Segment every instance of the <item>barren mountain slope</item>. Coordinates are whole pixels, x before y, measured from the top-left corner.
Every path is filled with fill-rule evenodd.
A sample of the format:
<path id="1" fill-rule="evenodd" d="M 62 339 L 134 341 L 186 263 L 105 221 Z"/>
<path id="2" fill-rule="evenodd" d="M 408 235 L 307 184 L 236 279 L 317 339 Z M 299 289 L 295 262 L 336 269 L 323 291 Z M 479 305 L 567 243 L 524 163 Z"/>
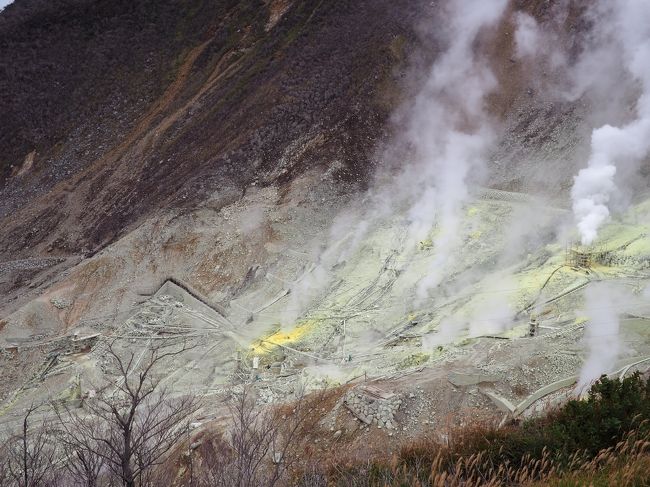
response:
<path id="1" fill-rule="evenodd" d="M 408 242 L 410 208 L 396 204 L 393 213 L 372 212 L 382 185 L 398 177 L 417 151 L 399 140 L 433 63 L 445 55 L 440 2 L 401 0 L 321 1 L 177 1 L 109 2 L 94 0 L 19 0 L 0 14 L 1 103 L 0 150 L 2 185 L 0 192 L 0 342 L 3 364 L 0 417 L 29 401 L 63 394 L 75 373 L 85 388 L 102 374 L 102 344 L 115 339 L 131 350 L 147 349 L 153 340 L 182 337 L 198 341 L 198 349 L 175 362 L 166 379 L 180 393 L 221 394 L 230 386 L 253 381 L 268 402 L 290 398 L 303 379 L 321 385 L 369 378 L 406 395 L 417 386 L 427 392 L 412 400 L 413 416 L 396 415 L 408 435 L 418 429 L 418 421 L 434 409 L 437 428 L 456 410 L 463 410 L 454 420 L 499 415 L 499 408 L 520 416 L 547 393 L 574 384 L 582 362 L 582 291 L 589 283 L 610 279 L 636 293 L 623 310 L 632 317 L 626 332 L 633 343 L 612 369 L 626 370 L 650 352 L 640 325 L 645 307 L 638 298 L 650 255 L 646 237 L 647 203 L 629 207 L 617 223 L 607 227 L 594 269 L 570 265 L 559 234 L 569 217 L 568 191 L 588 152 L 591 128 L 600 122 L 587 98 L 561 101 L 546 89 L 555 74 L 533 60 L 514 55 L 515 14 L 528 11 L 544 28 L 555 29 L 569 56 L 577 56 L 589 26 L 582 16 L 585 2 L 572 1 L 560 26 L 550 12 L 559 2 L 513 0 L 494 27 L 481 30 L 470 48 L 484 56 L 497 81 L 486 99 L 496 138 L 487 165 L 466 176 L 474 184 L 457 207 L 457 244 L 442 284 L 425 299 L 417 296 L 418 283 L 447 264 L 436 259 L 442 225 L 432 225 L 418 242 Z M 452 316 L 463 332 L 442 343 L 426 341 L 431 334 L 443 334 Z M 542 333 L 528 337 L 529 319 L 540 313 Z M 418 174 L 400 189 L 403 194 L 419 191 Z M 646 164 L 636 178 L 637 187 L 646 185 Z M 471 134 L 476 120 L 461 120 Z M 78 338 L 90 344 L 79 352 Z M 486 395 L 476 394 L 487 382 Z"/>
<path id="2" fill-rule="evenodd" d="M 436 7 L 423 2 L 337 2 L 335 6 L 322 2 L 137 2 L 43 2 L 24 0 L 5 10 L 0 18 L 3 77 L 0 158 L 2 165 L 0 260 L 41 259 L 6 269 L 26 270 L 6 275 L 2 294 L 17 295 L 28 279 L 55 264 L 54 273 L 114 241 L 149 216 L 191 209 L 220 194 L 224 202 L 236 200 L 250 184 L 281 187 L 309 168 L 328 173 L 333 183 L 352 182 L 351 188 L 364 188 L 375 164 L 377 149 L 391 131 L 386 119 L 418 84 L 418 79 L 439 50 L 428 26 L 435 25 Z M 574 153 L 576 132 L 581 131 L 575 107 L 545 103 L 527 93 L 526 67 L 512 61 L 512 24 L 508 21 L 500 26 L 499 41 L 492 48 L 497 75 L 508 83 L 492 100 L 494 110 L 507 120 L 504 153 L 494 183 L 514 190 L 526 183 L 517 178 L 517 165 L 543 144 L 550 152 Z M 527 7 L 543 20 L 546 9 L 532 2 Z"/>
<path id="3" fill-rule="evenodd" d="M 2 255 L 14 257 L 47 251 L 51 256 L 97 250 L 155 209 L 189 207 L 207 198 L 213 190 L 230 187 L 240 191 L 255 180 L 265 185 L 286 180 L 308 167 L 340 165 L 337 177 L 362 181 L 369 167 L 368 157 L 390 109 L 390 97 L 399 73 L 392 70 L 404 60 L 406 45 L 414 42 L 412 27 L 418 7 L 412 2 L 340 2 L 333 8 L 321 2 L 198 2 L 60 2 L 35 2 L 27 0 L 5 10 L 0 28 L 5 68 L 2 111 L 3 213 L 6 219 Z"/>

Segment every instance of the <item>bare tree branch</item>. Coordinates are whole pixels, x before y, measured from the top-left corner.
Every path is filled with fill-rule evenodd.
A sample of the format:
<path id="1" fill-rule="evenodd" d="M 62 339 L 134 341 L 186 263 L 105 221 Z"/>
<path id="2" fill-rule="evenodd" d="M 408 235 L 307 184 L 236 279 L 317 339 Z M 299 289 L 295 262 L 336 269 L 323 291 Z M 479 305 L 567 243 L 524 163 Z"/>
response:
<path id="1" fill-rule="evenodd" d="M 56 474 L 54 465 L 58 454 L 56 444 L 51 438 L 51 434 L 44 421 L 38 422 L 33 418 L 41 407 L 32 403 L 24 412 L 19 430 L 9 434 L 4 448 L 6 455 L 4 471 L 3 475 L 17 487 L 33 487 L 51 485 L 55 482 Z"/>
<path id="2" fill-rule="evenodd" d="M 198 408 L 198 402 L 194 396 L 173 397 L 167 389 L 159 387 L 160 381 L 153 376 L 163 362 L 190 349 L 186 344 L 166 350 L 157 347 L 150 350 L 144 363 L 129 351 L 124 358 L 119 354 L 114 343 L 110 343 L 106 353 L 118 373 L 118 380 L 114 387 L 101 387 L 102 393 L 87 401 L 87 413 L 68 410 L 59 414 L 63 444 L 66 449 L 70 472 L 74 470 L 87 480 L 83 485 L 95 487 L 103 469 L 125 487 L 142 487 L 153 484 L 154 469 L 166 460 L 170 451 L 186 431 L 190 420 Z"/>
<path id="3" fill-rule="evenodd" d="M 256 404 L 250 390 L 246 389 L 241 393 L 235 396 L 229 406 L 232 420 L 232 427 L 227 438 L 202 445 L 200 453 L 203 459 L 203 466 L 199 483 L 203 487 L 273 487 L 286 484 L 286 474 L 299 457 L 299 453 L 304 444 L 312 410 L 310 404 L 319 400 L 325 392 L 310 400 L 301 396 L 292 406 L 287 415 L 280 409 L 264 409 Z"/>

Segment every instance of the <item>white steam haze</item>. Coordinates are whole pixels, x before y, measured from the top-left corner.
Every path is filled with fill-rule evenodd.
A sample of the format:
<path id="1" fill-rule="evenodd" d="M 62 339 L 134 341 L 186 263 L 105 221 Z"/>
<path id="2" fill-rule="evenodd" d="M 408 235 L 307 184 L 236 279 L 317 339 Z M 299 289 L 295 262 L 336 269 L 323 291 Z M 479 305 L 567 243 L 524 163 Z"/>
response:
<path id="1" fill-rule="evenodd" d="M 542 47 L 544 35 L 534 18 L 525 12 L 517 12 L 514 19 L 516 27 L 515 36 L 515 52 L 518 58 L 535 57 L 539 52 Z"/>
<path id="2" fill-rule="evenodd" d="M 433 350 L 435 347 L 448 344 L 454 341 L 460 337 L 462 332 L 466 331 L 468 324 L 466 321 L 460 319 L 456 316 L 448 316 L 443 318 L 437 327 L 435 332 L 429 333 L 422 336 L 421 341 L 421 345 L 424 350 Z"/>
<path id="3" fill-rule="evenodd" d="M 516 12 L 513 17 L 515 28 L 514 38 L 515 44 L 515 56 L 520 60 L 533 61 L 533 67 L 542 68 L 541 72 L 537 68 L 531 81 L 538 85 L 542 81 L 538 78 L 543 78 L 546 70 L 555 71 L 559 69 L 566 69 L 568 64 L 567 57 L 557 33 L 558 26 L 563 24 L 567 17 L 566 4 L 561 3 L 553 7 L 552 21 L 553 25 L 548 26 L 544 29 L 540 27 L 532 16 L 524 12 Z"/>
<path id="4" fill-rule="evenodd" d="M 328 241 L 329 245 L 324 248 L 314 248 L 313 254 L 315 258 L 315 264 L 307 269 L 303 273 L 293 284 L 290 289 L 289 301 L 282 314 L 282 325 L 287 327 L 293 324 L 319 295 L 331 282 L 333 276 L 332 268 L 346 259 L 359 245 L 368 228 L 367 223 L 358 219 L 356 215 L 343 211 L 335 220 L 329 230 Z"/>
<path id="5" fill-rule="evenodd" d="M 260 231 L 266 220 L 265 212 L 263 207 L 252 206 L 244 211 L 240 217 L 239 230 L 245 235 L 252 235 L 259 231 Z"/>
<path id="6" fill-rule="evenodd" d="M 397 191 L 407 191 L 418 197 L 409 210 L 410 229 L 409 234 L 412 242 L 426 238 L 435 223 L 439 227 L 434 243 L 435 257 L 426 275 L 418 284 L 417 297 L 423 300 L 443 279 L 454 251 L 459 245 L 461 210 L 468 197 L 467 178 L 473 172 L 480 172 L 485 165 L 486 155 L 495 142 L 494 122 L 485 111 L 485 97 L 497 87 L 497 81 L 487 62 L 476 50 L 477 38 L 487 28 L 494 27 L 502 17 L 508 0 L 463 0 L 448 3 L 445 37 L 448 48 L 433 65 L 426 83 L 416 98 L 405 135 L 407 143 L 413 147 L 415 162 L 407 168 L 399 179 Z"/>
<path id="7" fill-rule="evenodd" d="M 459 312 L 444 317 L 433 332 L 426 334 L 422 337 L 422 348 L 430 350 L 438 346 L 451 343 L 463 336 L 474 337 L 501 333 L 512 328 L 516 312 L 511 302 L 511 292 L 516 284 L 509 275 L 488 277 L 483 283 L 483 289 L 489 289 L 489 292 L 482 292 L 470 310 Z"/>
<path id="8" fill-rule="evenodd" d="M 362 205 L 366 211 L 363 216 L 341 216 L 331 228 L 327 246 L 317 255 L 315 268 L 307 271 L 291 289 L 291 298 L 283 317 L 283 323 L 287 325 L 300 316 L 310 302 L 332 282 L 332 267 L 356 250 L 367 232 L 382 218 L 394 215 L 398 208 L 406 204 L 409 208 L 408 246 L 413 246 L 430 235 L 435 224 L 438 228 L 434 242 L 435 258 L 426 275 L 418 284 L 417 297 L 423 300 L 443 279 L 453 253 L 461 243 L 459 235 L 462 205 L 468 200 L 468 177 L 483 172 L 488 153 L 495 142 L 494 122 L 485 111 L 485 97 L 497 88 L 497 80 L 477 48 L 479 37 L 487 29 L 495 27 L 505 12 L 508 0 L 459 0 L 447 3 L 444 17 L 435 30 L 446 47 L 430 69 L 427 77 L 405 116 L 404 131 L 399 141 L 411 149 L 412 161 L 405 163 L 401 173 L 390 183 L 372 193 Z"/>
<path id="9" fill-rule="evenodd" d="M 7 6 L 12 3 L 13 3 L 14 0 L 0 0 L 0 11 L 4 9 Z"/>
<path id="10" fill-rule="evenodd" d="M 587 287 L 585 291 L 585 310 L 588 319 L 584 339 L 588 355 L 580 374 L 577 391 L 581 391 L 588 387 L 603 374 L 612 371 L 620 354 L 621 346 L 619 332 L 620 325 L 617 306 L 623 298 L 619 290 L 604 282 L 596 282 Z"/>
<path id="11" fill-rule="evenodd" d="M 608 0 L 594 3 L 594 10 L 596 46 L 589 51 L 577 65 L 574 78 L 584 84 L 591 78 L 602 84 L 600 77 L 610 78 L 617 75 L 609 75 L 604 69 L 612 70 L 612 49 L 615 49 L 623 69 L 629 73 L 641 92 L 635 107 L 634 120 L 616 127 L 606 124 L 594 130 L 591 137 L 591 153 L 586 168 L 582 169 L 575 178 L 571 193 L 574 215 L 583 245 L 591 244 L 597 237 L 599 229 L 610 217 L 610 202 L 617 189 L 615 177 L 620 166 L 634 167 L 650 152 L 650 3 L 646 0 Z"/>
<path id="12" fill-rule="evenodd" d="M 511 296 L 508 292 L 515 284 L 509 276 L 490 279 L 492 285 L 488 288 L 493 292 L 483 295 L 475 310 L 469 325 L 469 332 L 470 336 L 480 336 L 486 334 L 494 334 L 504 332 L 512 327 L 513 319 L 515 312 L 510 301 Z"/>

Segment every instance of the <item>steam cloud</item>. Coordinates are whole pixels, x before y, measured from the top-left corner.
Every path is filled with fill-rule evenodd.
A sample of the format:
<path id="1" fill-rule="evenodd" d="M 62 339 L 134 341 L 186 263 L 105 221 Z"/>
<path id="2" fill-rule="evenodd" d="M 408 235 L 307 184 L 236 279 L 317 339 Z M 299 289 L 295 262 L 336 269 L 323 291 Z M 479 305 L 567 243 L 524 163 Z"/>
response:
<path id="1" fill-rule="evenodd" d="M 516 12 L 513 17 L 515 28 L 515 56 L 521 60 L 533 60 L 535 64 L 529 67 L 533 69 L 534 75 L 531 81 L 537 85 L 543 85 L 542 79 L 546 77 L 549 71 L 552 73 L 558 70 L 566 70 L 568 65 L 567 57 L 557 33 L 567 18 L 566 5 L 561 3 L 552 7 L 551 24 L 542 30 L 534 18 L 525 12 Z"/>
<path id="2" fill-rule="evenodd" d="M 240 218 L 239 229 L 245 235 L 252 235 L 261 229 L 265 221 L 265 215 L 264 208 L 253 206 L 244 211 Z"/>
<path id="3" fill-rule="evenodd" d="M 515 36 L 515 42 L 516 54 L 518 58 L 533 57 L 538 54 L 542 44 L 543 33 L 539 28 L 535 19 L 531 16 L 523 12 L 517 12 L 514 19 L 516 27 Z"/>
<path id="4" fill-rule="evenodd" d="M 406 141 L 415 151 L 415 163 L 407 168 L 399 184 L 409 189 L 413 195 L 420 195 L 411 206 L 409 212 L 410 225 L 409 234 L 412 241 L 423 240 L 436 222 L 439 229 L 435 243 L 435 257 L 426 276 L 418 283 L 417 296 L 421 299 L 427 297 L 430 290 L 438 285 L 443 278 L 453 251 L 459 243 L 460 211 L 468 196 L 467 180 L 470 173 L 477 172 L 484 166 L 486 153 L 495 141 L 494 124 L 484 109 L 485 97 L 497 87 L 497 81 L 486 61 L 475 52 L 476 39 L 485 28 L 494 27 L 502 16 L 507 4 L 507 0 L 491 0 L 487 1 L 463 0 L 449 4 L 446 38 L 449 48 L 433 65 L 426 83 L 417 97 L 408 121 Z"/>
<path id="5" fill-rule="evenodd" d="M 332 281 L 332 268 L 338 264 L 344 262 L 353 251 L 357 249 L 368 229 L 368 222 L 359 220 L 359 215 L 343 212 L 335 220 L 329 230 L 328 245 L 323 248 L 314 248 L 315 264 L 304 272 L 302 276 L 291 286 L 288 304 L 282 314 L 282 326 L 289 326 L 298 318 Z"/>
<path id="6" fill-rule="evenodd" d="M 578 100 L 589 105 L 589 121 L 596 127 L 591 134 L 590 156 L 586 167 L 576 175 L 571 192 L 574 217 L 583 246 L 594 242 L 602 225 L 608 220 L 615 203 L 625 196 L 619 188 L 625 184 L 625 177 L 635 173 L 641 160 L 650 153 L 650 2 L 643 0 L 596 0 L 589 3 L 584 19 L 591 27 L 582 42 L 580 54 L 574 60 L 565 50 L 559 34 L 548 27 L 541 29 L 533 18 L 525 14 L 517 14 L 516 53 L 519 58 L 531 57 L 557 71 L 552 89 L 563 98 L 574 102 Z M 621 352 L 618 315 L 615 307 L 630 301 L 628 296 L 611 284 L 594 283 L 585 292 L 586 312 L 589 318 L 585 333 L 585 343 L 588 355 L 582 369 L 578 384 L 578 391 L 582 391 L 601 375 L 612 370 Z M 555 27 L 562 25 L 568 12 L 568 3 L 560 1 L 554 12 Z"/>
<path id="7" fill-rule="evenodd" d="M 589 320 L 586 327 L 585 340 L 588 351 L 588 356 L 583 366 L 578 383 L 577 390 L 582 391 L 603 374 L 613 370 L 621 348 L 619 333 L 620 324 L 615 305 L 619 303 L 622 298 L 614 287 L 605 283 L 594 283 L 585 290 L 585 305 Z"/>
<path id="8" fill-rule="evenodd" d="M 634 120 L 619 127 L 606 124 L 594 130 L 591 139 L 591 153 L 587 167 L 581 170 L 575 178 L 572 190 L 573 211 L 581 237 L 582 244 L 590 244 L 596 239 L 599 229 L 610 216 L 609 202 L 617 189 L 615 181 L 618 165 L 628 166 L 636 164 L 650 152 L 650 3 L 645 0 L 600 1 L 594 8 L 593 18 L 597 23 L 594 28 L 596 46 L 589 50 L 577 66 L 575 78 L 579 80 L 592 79 L 598 80 L 603 66 L 613 66 L 605 62 L 612 57 L 612 49 L 616 49 L 624 70 L 638 83 L 641 94 L 637 100 Z"/>
<path id="9" fill-rule="evenodd" d="M 331 281 L 331 268 L 356 249 L 369 229 L 382 218 L 394 214 L 397 206 L 407 204 L 409 222 L 408 241 L 410 246 L 427 237 L 436 223 L 439 229 L 435 243 L 435 258 L 426 275 L 418 284 L 417 297 L 423 298 L 441 282 L 453 252 L 459 242 L 460 211 L 468 196 L 467 180 L 470 173 L 481 172 L 485 164 L 486 154 L 495 141 L 494 123 L 484 109 L 485 97 L 497 87 L 497 81 L 487 63 L 476 51 L 477 38 L 487 28 L 494 27 L 502 16 L 507 6 L 507 0 L 457 0 L 448 4 L 443 33 L 447 48 L 433 65 L 423 86 L 406 116 L 403 143 L 412 149 L 414 161 L 406 166 L 398 177 L 386 186 L 377 188 L 368 197 L 365 214 L 356 218 L 353 225 L 349 218 L 339 218 L 345 225 L 335 224 L 330 231 L 329 245 L 318 254 L 316 267 L 292 287 L 290 302 L 282 320 L 286 325 L 299 316 L 307 306 Z"/>

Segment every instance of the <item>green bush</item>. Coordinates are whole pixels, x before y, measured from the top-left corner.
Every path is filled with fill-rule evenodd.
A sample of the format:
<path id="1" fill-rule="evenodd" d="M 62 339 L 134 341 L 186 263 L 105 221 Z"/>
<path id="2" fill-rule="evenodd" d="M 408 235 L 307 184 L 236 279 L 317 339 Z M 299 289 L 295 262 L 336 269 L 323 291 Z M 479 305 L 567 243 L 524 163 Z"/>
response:
<path id="1" fill-rule="evenodd" d="M 645 382 L 638 372 L 631 376 L 622 380 L 608 378 L 604 375 L 590 389 L 587 400 L 571 400 L 557 414 L 550 417 L 551 422 L 547 426 L 552 439 L 563 442 L 569 450 L 584 450 L 591 454 L 615 444 L 630 430 L 638 427 L 646 420 L 650 420 L 650 379 Z"/>
<path id="2" fill-rule="evenodd" d="M 637 373 L 622 380 L 602 377 L 591 387 L 586 400 L 572 400 L 546 416 L 530 420 L 522 424 L 500 428 L 477 426 L 457 432 L 451 446 L 442 448 L 433 439 L 424 437 L 403 446 L 397 458 L 390 461 L 374 458 L 360 464 L 343 466 L 334 462 L 325 474 L 332 485 L 396 486 L 407 485 L 430 485 L 433 464 L 437 470 L 451 473 L 458 479 L 478 474 L 483 479 L 500 478 L 504 483 L 511 482 L 513 478 L 501 478 L 500 468 L 507 466 L 513 472 L 523 472 L 536 463 L 551 462 L 557 474 L 566 473 L 593 459 L 598 453 L 609 448 L 616 453 L 616 446 L 633 430 L 637 438 L 650 434 L 650 379 L 646 381 Z M 593 485 L 606 485 L 612 473 L 604 470 L 601 475 L 594 471 L 591 481 Z M 558 477 L 558 485 L 579 485 L 580 481 L 570 475 Z M 532 472 L 527 479 L 534 482 L 537 477 Z"/>
<path id="3" fill-rule="evenodd" d="M 650 380 L 645 381 L 638 372 L 624 380 L 613 379 L 603 376 L 591 387 L 586 400 L 571 400 L 560 408 L 543 417 L 532 419 L 519 426 L 502 429 L 481 430 L 462 436 L 457 447 L 457 456 L 481 452 L 494 463 L 507 461 L 515 465 L 524 464 L 528 458 L 541 458 L 545 449 L 551 452 L 554 460 L 560 465 L 565 464 L 577 453 L 582 453 L 587 459 L 601 450 L 615 445 L 630 431 L 634 429 L 644 431 L 650 418 Z"/>

